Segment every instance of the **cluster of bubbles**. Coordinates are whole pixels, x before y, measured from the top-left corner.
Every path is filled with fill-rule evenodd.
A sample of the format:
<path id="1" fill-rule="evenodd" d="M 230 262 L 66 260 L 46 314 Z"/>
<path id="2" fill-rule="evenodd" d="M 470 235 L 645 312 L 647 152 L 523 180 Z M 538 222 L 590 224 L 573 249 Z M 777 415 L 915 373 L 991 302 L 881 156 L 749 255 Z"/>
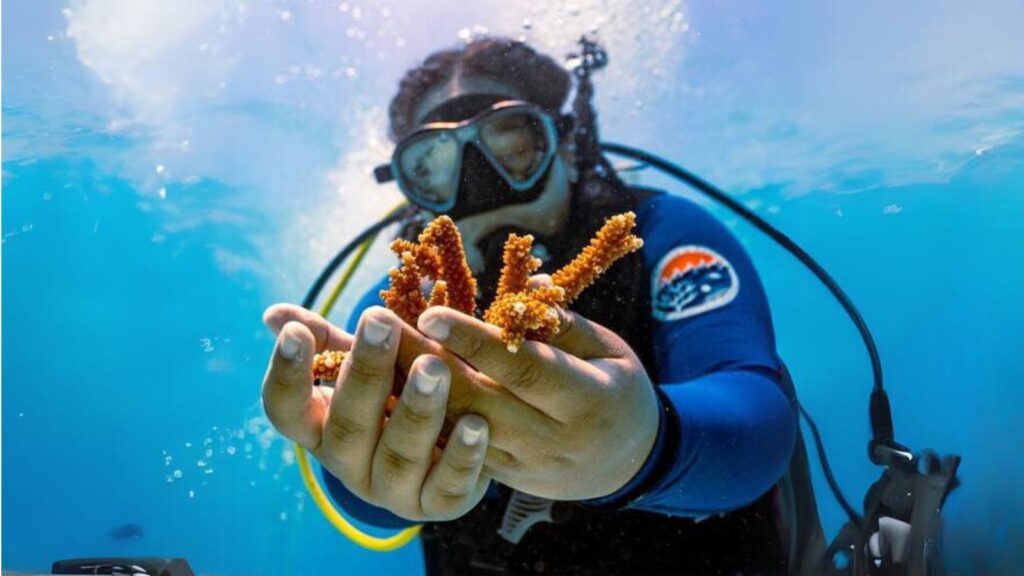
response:
<path id="1" fill-rule="evenodd" d="M 0 238 L 0 244 L 5 244 L 11 238 L 18 235 L 23 234 L 30 232 L 34 229 L 34 224 L 28 223 L 15 228 L 8 232 L 3 233 L 2 238 Z"/>
<path id="2" fill-rule="evenodd" d="M 210 487 L 215 480 L 216 471 L 230 468 L 235 470 L 242 469 L 248 481 L 244 484 L 253 489 L 270 484 L 279 485 L 284 492 L 294 494 L 294 510 L 300 514 L 305 508 L 305 494 L 303 489 L 292 481 L 298 475 L 293 469 L 295 462 L 295 453 L 290 444 L 278 434 L 264 415 L 248 419 L 242 426 L 235 428 L 211 427 L 207 435 L 199 442 L 185 441 L 178 448 L 162 450 L 163 473 L 165 484 L 181 497 L 191 500 L 198 498 L 203 488 Z M 288 510 L 281 510 L 278 514 L 280 520 L 288 519 Z"/>

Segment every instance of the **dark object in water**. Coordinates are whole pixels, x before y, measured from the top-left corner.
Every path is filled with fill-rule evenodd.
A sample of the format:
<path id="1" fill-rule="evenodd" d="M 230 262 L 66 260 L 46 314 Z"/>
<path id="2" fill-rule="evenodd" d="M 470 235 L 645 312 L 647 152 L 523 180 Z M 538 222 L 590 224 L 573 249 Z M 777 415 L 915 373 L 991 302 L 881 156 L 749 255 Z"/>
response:
<path id="1" fill-rule="evenodd" d="M 52 574 L 97 574 L 120 575 L 181 576 L 195 576 L 187 561 L 180 558 L 89 558 L 57 561 L 52 564 Z"/>
<path id="2" fill-rule="evenodd" d="M 141 540 L 144 536 L 144 530 L 142 526 L 134 523 L 126 523 L 113 527 L 106 533 L 111 539 L 123 541 L 128 540 Z"/>

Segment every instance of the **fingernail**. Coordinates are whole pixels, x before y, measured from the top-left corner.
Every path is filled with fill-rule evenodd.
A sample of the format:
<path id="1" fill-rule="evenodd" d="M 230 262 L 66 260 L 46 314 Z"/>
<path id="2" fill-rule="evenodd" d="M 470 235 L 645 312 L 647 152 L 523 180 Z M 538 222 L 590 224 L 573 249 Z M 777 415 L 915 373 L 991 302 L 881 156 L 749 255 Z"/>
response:
<path id="1" fill-rule="evenodd" d="M 465 424 L 462 429 L 461 434 L 462 439 L 465 444 L 470 446 L 475 445 L 481 440 L 484 430 L 482 423 L 476 423 L 474 424 Z"/>
<path id="2" fill-rule="evenodd" d="M 531 276 L 528 282 L 529 286 L 535 288 L 553 286 L 553 281 L 552 277 L 548 274 L 537 274 L 532 276 Z"/>
<path id="3" fill-rule="evenodd" d="M 280 356 L 288 360 L 294 361 L 299 359 L 302 346 L 301 340 L 294 334 L 290 331 L 283 331 L 278 348 L 278 352 Z"/>
<path id="4" fill-rule="evenodd" d="M 425 370 L 421 369 L 416 375 L 414 383 L 417 391 L 424 395 L 430 395 L 438 388 L 441 380 L 441 376 L 436 374 L 432 374 Z"/>
<path id="5" fill-rule="evenodd" d="M 433 339 L 438 340 L 443 340 L 448 337 L 450 329 L 449 323 L 442 317 L 436 314 L 422 316 L 419 325 L 422 332 Z"/>
<path id="6" fill-rule="evenodd" d="M 383 346 L 390 336 L 392 329 L 391 325 L 371 317 L 367 315 L 363 329 L 362 336 L 365 341 L 374 346 Z"/>

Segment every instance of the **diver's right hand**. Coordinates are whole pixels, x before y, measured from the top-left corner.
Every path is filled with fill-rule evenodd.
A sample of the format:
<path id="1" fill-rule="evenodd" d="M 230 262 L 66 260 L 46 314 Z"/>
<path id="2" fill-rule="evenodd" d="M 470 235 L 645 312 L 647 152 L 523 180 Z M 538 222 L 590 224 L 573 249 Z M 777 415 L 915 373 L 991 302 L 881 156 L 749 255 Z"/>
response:
<path id="1" fill-rule="evenodd" d="M 304 446 L 353 493 L 372 504 L 412 521 L 437 521 L 457 518 L 472 509 L 484 495 L 490 479 L 481 472 L 490 435 L 487 421 L 474 413 L 459 417 L 443 452 L 434 447 L 444 422 L 451 375 L 443 359 L 426 353 L 417 357 L 409 369 L 407 383 L 390 418 L 385 418 L 385 405 L 393 386 L 402 323 L 391 311 L 377 306 L 364 311 L 355 335 L 349 335 L 313 313 L 294 306 L 280 305 L 267 309 L 263 321 L 279 335 L 263 385 L 263 403 L 269 419 L 282 434 Z M 313 385 L 311 370 L 314 353 L 329 349 L 347 352 L 335 388 Z"/>

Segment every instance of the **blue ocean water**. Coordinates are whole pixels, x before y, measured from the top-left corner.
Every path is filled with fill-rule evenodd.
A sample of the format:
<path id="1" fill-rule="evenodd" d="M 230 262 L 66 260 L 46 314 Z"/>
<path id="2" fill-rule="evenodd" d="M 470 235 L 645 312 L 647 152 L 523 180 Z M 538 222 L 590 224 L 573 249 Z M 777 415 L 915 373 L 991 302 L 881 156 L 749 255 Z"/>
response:
<path id="1" fill-rule="evenodd" d="M 875 334 L 884 363 L 900 441 L 963 456 L 962 484 L 946 506 L 946 544 L 951 568 L 970 574 L 1010 573 L 1024 562 L 1024 457 L 1020 452 L 1024 269 L 1024 47 L 1016 32 L 1024 11 L 1012 1 L 967 9 L 948 2 L 828 8 L 809 2 L 769 8 L 741 4 L 581 2 L 527 9 L 489 1 L 466 7 L 450 0 L 425 11 L 408 3 L 282 2 L 257 6 L 235 1 L 162 3 L 46 0 L 5 3 L 3 16 L 2 569 L 38 572 L 60 557 L 115 555 L 183 556 L 202 574 L 419 573 L 418 544 L 388 555 L 362 551 L 335 533 L 305 495 L 290 448 L 267 424 L 259 403 L 259 385 L 273 341 L 260 322 L 261 311 L 274 301 L 297 301 L 323 261 L 398 197 L 369 183 L 367 167 L 387 156 L 382 110 L 401 71 L 433 49 L 483 32 L 518 34 L 561 55 L 580 32 L 596 27 L 609 44 L 613 65 L 597 83 L 604 135 L 671 157 L 730 190 L 819 259 L 855 300 Z M 879 471 L 866 460 L 869 366 L 857 335 L 825 290 L 789 256 L 724 210 L 715 209 L 752 252 L 769 293 L 781 352 L 793 372 L 801 399 L 819 421 L 839 485 L 857 503 Z M 816 471 L 816 490 L 827 532 L 834 535 L 843 517 Z M 117 538 L 110 530 L 129 523 L 142 527 L 141 537 Z M 356 279 L 361 289 L 387 265 L 382 258 Z M 684 193 L 665 180 L 643 173 L 642 179 Z"/>

